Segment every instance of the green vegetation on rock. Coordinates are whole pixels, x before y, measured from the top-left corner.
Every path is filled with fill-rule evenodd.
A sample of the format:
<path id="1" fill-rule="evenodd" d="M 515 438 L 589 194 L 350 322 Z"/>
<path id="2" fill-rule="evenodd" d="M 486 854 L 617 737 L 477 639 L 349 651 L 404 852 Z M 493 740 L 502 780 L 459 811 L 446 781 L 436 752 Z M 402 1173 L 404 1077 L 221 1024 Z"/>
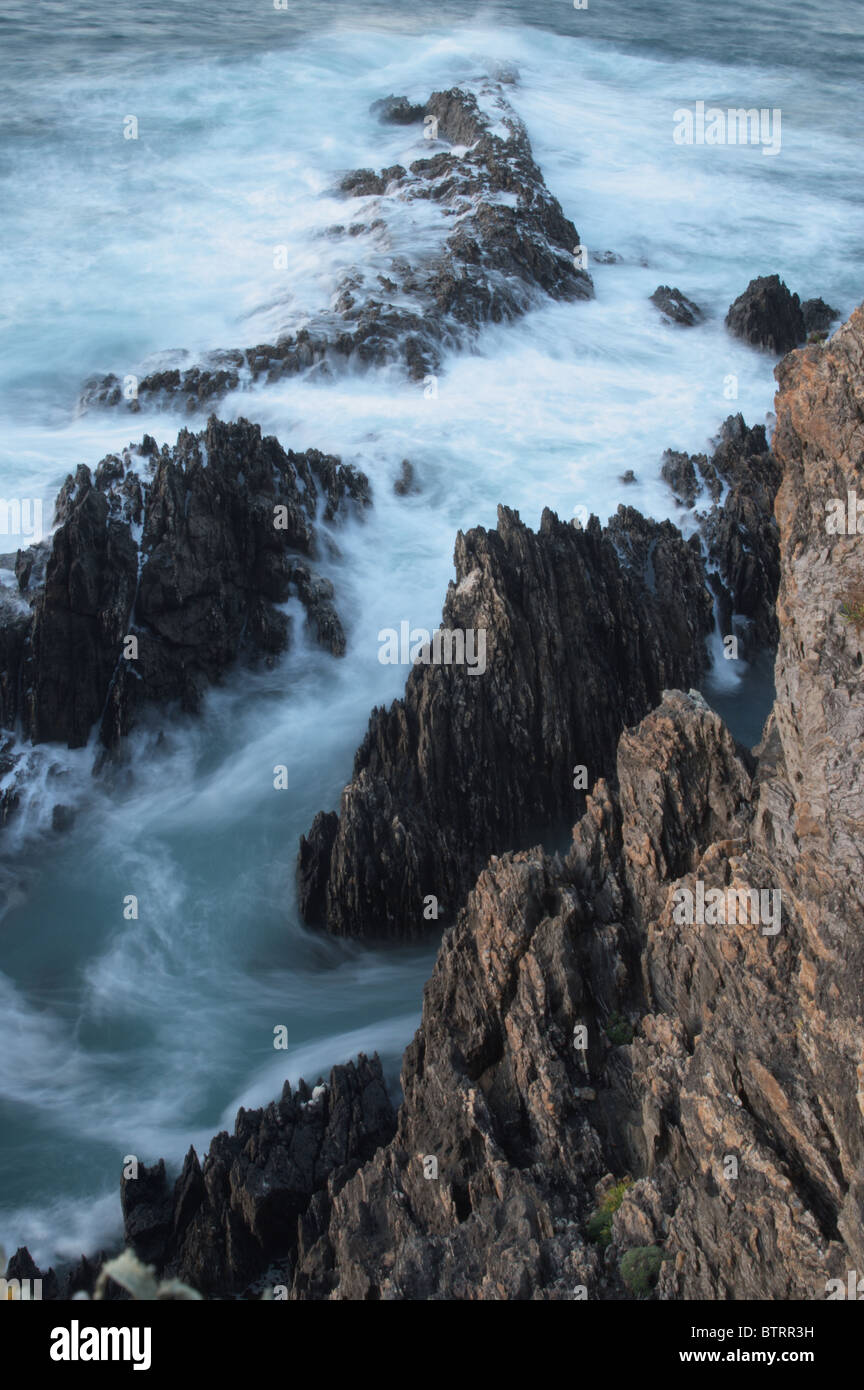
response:
<path id="1" fill-rule="evenodd" d="M 645 1297 L 651 1292 L 655 1285 L 662 1264 L 667 1257 L 659 1247 L 653 1246 L 634 1247 L 626 1251 L 621 1260 L 620 1269 L 622 1280 L 629 1290 L 638 1297 Z"/>
<path id="2" fill-rule="evenodd" d="M 632 1184 L 632 1179 L 626 1178 L 610 1188 L 588 1221 L 586 1231 L 588 1239 L 604 1248 L 608 1246 L 611 1240 L 611 1225 L 614 1214 L 620 1207 L 626 1191 Z"/>

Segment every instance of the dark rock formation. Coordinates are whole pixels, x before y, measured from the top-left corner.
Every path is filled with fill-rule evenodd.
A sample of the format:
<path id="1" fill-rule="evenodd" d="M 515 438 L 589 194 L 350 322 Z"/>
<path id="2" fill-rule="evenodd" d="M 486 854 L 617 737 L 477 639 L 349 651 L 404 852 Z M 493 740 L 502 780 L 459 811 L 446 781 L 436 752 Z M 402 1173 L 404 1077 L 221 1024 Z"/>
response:
<path id="1" fill-rule="evenodd" d="M 29 1296 L 31 1300 L 36 1301 L 39 1295 L 43 1301 L 58 1298 L 60 1286 L 53 1269 L 43 1273 L 36 1265 L 27 1249 L 21 1246 L 9 1260 L 5 1272 L 0 1268 L 0 1274 L 8 1281 L 17 1280 L 23 1286 L 25 1282 L 29 1283 L 29 1288 L 21 1287 L 21 1297 Z M 35 1281 L 42 1281 L 40 1289 Z"/>
<path id="2" fill-rule="evenodd" d="M 702 310 L 679 290 L 664 285 L 657 288 L 650 297 L 653 304 L 659 309 L 666 320 L 684 326 L 694 326 L 704 318 Z"/>
<path id="3" fill-rule="evenodd" d="M 682 505 L 692 510 L 705 546 L 709 581 L 718 601 L 718 619 L 723 634 L 740 633 L 744 655 L 750 657 L 777 644 L 776 598 L 779 581 L 779 533 L 773 515 L 774 501 L 780 480 L 780 469 L 767 444 L 763 426 L 748 429 L 740 413 L 725 420 L 710 460 L 705 456 L 666 451 L 660 473 Z"/>
<path id="4" fill-rule="evenodd" d="M 332 522 L 348 503 L 362 508 L 370 502 L 365 476 L 316 450 L 297 455 L 244 420 L 228 425 L 213 418 L 197 436 L 182 430 L 174 448 L 159 451 L 147 435 L 139 449 L 104 458 L 93 474 L 82 464 L 58 496 L 54 539 L 40 547 L 47 559 L 42 582 L 32 551 L 19 554 L 18 578 L 26 603 L 3 590 L 0 635 L 0 713 L 6 729 L 18 722 L 32 742 L 56 741 L 82 747 L 97 724 L 103 744 L 112 749 L 133 724 L 136 709 L 144 702 L 179 701 L 184 710 L 196 710 L 206 684 L 216 681 L 240 656 L 272 658 L 289 644 L 289 620 L 276 606 L 296 594 L 304 605 L 315 638 L 336 655 L 344 651 L 344 635 L 332 602 L 333 586 L 306 563 L 317 553 L 316 521 Z"/>
<path id="5" fill-rule="evenodd" d="M 754 279 L 730 307 L 725 322 L 729 331 L 751 345 L 779 355 L 785 354 L 803 342 L 806 336 L 805 323 L 798 295 L 791 292 L 777 274 Z"/>
<path id="6" fill-rule="evenodd" d="M 839 313 L 820 298 L 803 301 L 801 309 L 806 335 L 827 333 L 831 326 L 839 317 Z"/>
<path id="7" fill-rule="evenodd" d="M 344 176 L 340 188 L 348 198 L 375 198 L 369 222 L 352 224 L 347 233 L 375 235 L 377 251 L 349 271 L 334 293 L 332 307 L 299 331 L 286 332 L 276 343 L 216 354 L 190 367 L 173 366 L 143 375 L 127 400 L 119 377 L 111 375 L 86 383 L 83 404 L 132 408 L 181 398 L 192 411 L 234 389 L 333 364 L 377 365 L 399 360 L 417 382 L 436 369 L 441 345 L 462 341 L 482 324 L 515 318 L 546 295 L 559 300 L 587 299 L 594 293 L 590 276 L 574 264 L 580 236 L 546 186 L 523 125 L 505 99 L 501 85 L 484 84 L 476 95 L 466 88 L 434 93 L 422 108 L 397 97 L 386 97 L 379 110 L 383 119 L 401 124 L 424 123 L 424 133 L 430 136 L 428 157 L 382 170 L 358 169 Z M 441 216 L 440 248 L 430 256 L 390 254 L 389 208 L 420 199 L 438 206 Z M 459 156 L 452 147 L 471 146 Z"/>
<path id="8" fill-rule="evenodd" d="M 375 1096 L 361 1123 L 336 1125 L 335 1158 L 306 1164 L 309 1180 L 296 1181 L 297 1097 L 238 1120 L 236 1138 L 220 1136 L 200 1172 L 192 1155 L 171 1195 L 151 1169 L 139 1207 L 125 1195 L 130 1238 L 204 1287 L 235 1287 L 272 1259 L 267 1279 L 289 1285 L 292 1299 L 461 1300 L 609 1298 L 817 1300 L 864 1263 L 864 1052 L 861 836 L 864 758 L 861 633 L 842 605 L 863 583 L 857 532 L 828 531 L 825 521 L 864 473 L 864 308 L 823 347 L 807 347 L 779 365 L 775 456 L 783 477 L 775 502 L 781 556 L 777 698 L 755 758 L 739 746 L 699 694 L 674 691 L 618 742 L 613 782 L 597 781 L 564 858 L 535 849 L 492 857 L 443 942 L 425 995 L 422 1024 L 405 1055 L 397 1129 L 393 1130 L 377 1071 L 361 1062 L 344 1111 L 356 1117 L 362 1072 Z M 527 641 L 508 586 L 490 580 L 522 556 L 520 595 L 535 616 L 534 646 L 558 644 L 561 608 L 582 602 L 560 523 L 549 517 L 537 538 L 504 512 L 500 533 L 473 532 L 459 544 L 484 558 L 450 594 L 495 593 L 500 632 L 511 626 L 513 645 Z M 649 540 L 660 557 L 654 584 L 661 599 L 668 579 L 661 540 L 623 514 L 604 537 L 594 521 L 576 547 L 580 559 L 613 542 L 640 556 Z M 310 1124 L 319 1156 L 336 1124 L 329 1108 Z M 464 788 L 453 776 L 450 815 L 458 817 Z M 539 584 L 535 578 L 546 536 L 555 539 Z M 375 1151 L 356 1172 L 352 1157 L 366 1144 Z M 572 749 L 557 753 L 569 771 Z"/>
<path id="9" fill-rule="evenodd" d="M 384 122 L 402 125 L 409 125 L 422 121 L 425 113 L 425 108 L 422 103 L 415 104 L 410 102 L 405 96 L 398 96 L 393 95 L 374 101 L 369 109 L 374 113 Z"/>
<path id="10" fill-rule="evenodd" d="M 160 1273 L 177 1276 L 202 1293 L 240 1291 L 263 1273 L 275 1254 L 284 1258 L 296 1241 L 298 1220 L 307 1210 L 311 1197 L 329 1182 L 335 1191 L 394 1134 L 395 1115 L 385 1088 L 377 1055 L 371 1061 L 361 1055 L 357 1062 L 332 1069 L 328 1086 L 320 1084 L 312 1090 L 301 1081 L 294 1094 L 286 1082 L 281 1099 L 262 1110 L 238 1112 L 234 1133 L 215 1136 L 202 1165 L 192 1148 L 174 1185 L 168 1184 L 163 1163 L 140 1169 L 137 1179 L 124 1181 L 122 1191 L 126 1243 Z"/>
<path id="11" fill-rule="evenodd" d="M 517 514 L 501 506 L 497 531 L 478 529 L 456 538 L 456 580 L 449 588 L 441 626 L 446 630 L 485 633 L 485 672 L 458 664 L 417 665 L 408 676 L 405 698 L 374 712 L 337 818 L 319 815 L 299 851 L 300 908 L 307 920 L 322 920 L 335 934 L 411 937 L 429 929 L 423 904 L 430 895 L 438 900 L 439 915 L 449 920 L 491 850 L 522 845 L 539 827 L 566 826 L 583 804 L 583 792 L 599 774 L 611 771 L 619 733 L 657 703 L 664 686 L 693 681 L 706 669 L 705 638 L 713 622 L 698 545 L 687 545 L 671 524 L 648 521 L 632 509 L 621 508 L 605 533 L 593 518 L 584 532 L 546 511 L 536 535 L 521 523 Z"/>
<path id="12" fill-rule="evenodd" d="M 281 1099 L 258 1111 L 239 1110 L 233 1135 L 222 1132 L 214 1138 L 202 1163 L 191 1148 L 177 1179 L 170 1183 L 162 1160 L 150 1167 L 140 1165 L 136 1177 L 122 1180 L 124 1243 L 161 1276 L 178 1278 L 201 1293 L 225 1296 L 242 1291 L 262 1276 L 277 1255 L 284 1271 L 278 1277 L 291 1283 L 299 1226 L 313 1199 L 328 1184 L 336 1193 L 361 1165 L 393 1137 L 396 1116 L 386 1090 L 377 1054 L 370 1060 L 361 1054 L 356 1062 L 333 1068 L 327 1085 L 320 1081 L 312 1090 L 301 1080 L 294 1093 L 286 1081 Z M 42 1275 L 25 1248 L 9 1261 L 8 1278 L 43 1278 L 42 1299 L 70 1299 L 79 1289 L 91 1295 L 107 1253 L 81 1261 L 58 1277 L 52 1269 Z M 108 1298 L 128 1296 L 109 1281 Z"/>
<path id="13" fill-rule="evenodd" d="M 416 481 L 414 468 L 409 460 L 403 458 L 400 469 L 400 473 L 394 484 L 394 492 L 400 496 L 410 495 L 421 491 Z"/>
<path id="14" fill-rule="evenodd" d="M 755 762 L 699 698 L 675 692 L 618 743 L 616 790 L 598 783 L 564 861 L 535 850 L 491 860 L 455 927 L 446 933 L 425 999 L 423 1023 L 403 1062 L 404 1100 L 395 1137 L 350 1183 L 321 1197 L 306 1218 L 292 1296 L 299 1298 L 568 1298 L 580 1284 L 591 1298 L 628 1296 L 633 1262 L 653 1267 L 657 1298 L 823 1300 L 828 1282 L 864 1265 L 864 1184 L 861 837 L 864 729 L 861 632 L 843 619 L 842 596 L 861 585 L 862 569 L 855 535 L 827 533 L 825 515 L 860 482 L 864 465 L 864 310 L 859 310 L 826 347 L 805 348 L 780 364 L 774 448 L 783 479 L 776 500 L 781 560 L 777 699 Z M 615 1190 L 621 1206 L 609 1218 L 609 1247 L 591 1244 L 591 1211 Z M 692 911 L 701 887 L 719 890 L 720 916 Z"/>

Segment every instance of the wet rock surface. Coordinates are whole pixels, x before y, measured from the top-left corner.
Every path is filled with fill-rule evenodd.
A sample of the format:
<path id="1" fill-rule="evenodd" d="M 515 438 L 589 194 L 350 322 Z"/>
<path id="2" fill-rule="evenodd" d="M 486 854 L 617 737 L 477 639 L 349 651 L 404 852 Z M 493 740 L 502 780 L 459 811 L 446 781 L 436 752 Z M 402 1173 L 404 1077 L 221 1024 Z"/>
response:
<path id="1" fill-rule="evenodd" d="M 807 331 L 798 294 L 792 294 L 777 274 L 754 279 L 730 307 L 725 320 L 726 326 L 732 334 L 753 346 L 781 356 L 804 342 Z"/>
<path id="2" fill-rule="evenodd" d="M 280 1106 L 238 1120 L 236 1141 L 215 1140 L 209 1207 L 193 1159 L 163 1207 L 159 1173 L 127 1215 L 134 1240 L 174 1260 L 169 1227 L 196 1233 L 176 1265 L 223 1289 L 230 1232 L 232 1280 L 271 1259 L 267 1278 L 284 1283 L 293 1299 L 531 1299 L 614 1298 L 812 1300 L 864 1263 L 864 1054 L 861 833 L 864 798 L 861 631 L 848 617 L 848 598 L 863 582 L 857 528 L 826 525 L 864 477 L 864 310 L 859 309 L 825 346 L 805 347 L 780 363 L 774 456 L 781 475 L 775 503 L 780 559 L 776 701 L 755 756 L 740 747 L 698 693 L 666 689 L 648 714 L 621 734 L 609 775 L 596 781 L 564 855 L 533 848 L 492 855 L 442 942 L 417 1034 L 405 1054 L 397 1129 L 353 1172 L 350 1133 L 362 1147 L 393 1124 L 373 1073 L 371 1117 L 337 1129 L 337 1164 L 311 1164 L 316 1188 L 295 1213 L 292 1180 L 283 1183 L 274 1250 L 257 1152 L 279 1172 L 294 1150 L 279 1134 Z M 547 651 L 557 646 L 560 624 L 550 596 L 566 592 L 568 611 L 582 591 L 568 579 L 571 544 L 548 516 L 538 537 L 504 512 L 497 531 L 460 538 L 452 612 L 468 615 L 455 600 L 476 588 L 496 603 L 497 628 L 525 639 L 503 571 L 510 566 Z M 634 559 L 659 538 L 620 512 L 617 529 L 578 531 L 573 553 L 587 564 L 590 548 L 628 546 Z M 322 1115 L 312 1148 L 320 1155 L 332 1123 Z M 410 686 L 399 716 L 409 746 Z M 664 589 L 662 550 L 654 589 Z"/>
<path id="3" fill-rule="evenodd" d="M 685 327 L 694 326 L 704 318 L 702 310 L 679 290 L 665 285 L 657 288 L 651 296 L 651 302 L 659 309 L 665 320 Z"/>
<path id="4" fill-rule="evenodd" d="M 737 635 L 743 656 L 750 658 L 777 645 L 776 601 L 780 575 L 779 534 L 773 511 L 781 470 L 767 443 L 764 426 L 747 427 L 740 413 L 725 420 L 710 456 L 666 451 L 660 473 L 681 505 L 690 510 L 704 544 L 709 582 L 718 602 L 718 619 L 723 634 Z"/>
<path id="5" fill-rule="evenodd" d="M 813 333 L 827 333 L 831 327 L 840 317 L 838 312 L 819 297 L 802 302 L 801 309 L 805 331 L 808 336 Z"/>
<path id="6" fill-rule="evenodd" d="M 345 274 L 333 294 L 330 310 L 272 343 L 216 353 L 192 365 L 171 365 L 136 376 L 133 390 L 115 374 L 87 382 L 82 398 L 84 406 L 139 408 L 185 401 L 188 410 L 198 410 L 231 391 L 309 371 L 399 363 L 416 382 L 436 371 L 442 347 L 467 342 L 481 325 L 516 318 L 546 297 L 575 301 L 593 296 L 591 276 L 574 265 L 579 234 L 545 184 L 522 123 L 508 103 L 500 81 L 434 93 L 423 106 L 394 95 L 382 100 L 377 109 L 382 121 L 416 129 L 424 154 L 406 166 L 356 170 L 344 175 L 340 187 L 347 200 L 365 200 L 362 209 L 346 208 L 346 216 L 365 219 L 330 229 L 334 236 L 364 235 L 371 239 L 372 253 Z M 419 256 L 409 243 L 401 255 L 394 226 L 408 204 L 420 201 L 439 211 L 437 247 Z"/>
<path id="7" fill-rule="evenodd" d="M 106 457 L 93 472 L 83 464 L 67 479 L 58 497 L 54 538 L 17 557 L 18 593 L 2 590 L 0 638 L 0 711 L 4 728 L 19 726 L 28 740 L 83 746 L 95 725 L 106 748 L 115 748 L 143 704 L 177 702 L 185 711 L 197 710 L 203 691 L 240 658 L 272 660 L 290 643 L 290 619 L 279 607 L 292 597 L 300 598 L 314 639 L 338 656 L 344 649 L 344 635 L 334 604 L 333 584 L 313 570 L 321 548 L 318 527 L 370 504 L 368 480 L 356 470 L 314 450 L 298 455 L 244 420 L 227 425 L 213 418 L 198 435 L 182 430 L 174 447 L 159 450 L 148 435 L 139 447 Z"/>
<path id="8" fill-rule="evenodd" d="M 373 713 L 365 740 L 356 754 L 353 776 L 342 795 L 338 818 L 319 816 L 300 846 L 299 873 L 300 912 L 340 935 L 411 938 L 451 921 L 490 851 L 524 844 L 537 827 L 570 824 L 595 778 L 612 769 L 619 733 L 657 703 L 665 686 L 694 681 L 707 667 L 705 639 L 712 625 L 712 607 L 698 545 L 685 543 L 672 524 L 648 521 L 632 508 L 621 508 L 604 532 L 593 517 L 584 531 L 546 511 L 536 534 L 514 512 L 500 506 L 497 531 L 478 528 L 456 538 L 456 581 L 450 585 L 441 623 L 446 634 L 467 634 L 485 633 L 485 668 L 434 662 L 410 670 L 403 699 Z"/>

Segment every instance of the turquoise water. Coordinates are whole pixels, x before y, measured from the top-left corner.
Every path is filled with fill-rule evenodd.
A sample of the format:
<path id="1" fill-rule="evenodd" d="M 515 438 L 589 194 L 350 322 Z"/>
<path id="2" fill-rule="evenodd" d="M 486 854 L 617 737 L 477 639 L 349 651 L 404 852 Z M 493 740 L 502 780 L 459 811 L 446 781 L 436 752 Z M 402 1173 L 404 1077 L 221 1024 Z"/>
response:
<path id="1" fill-rule="evenodd" d="M 726 338 L 722 315 L 753 275 L 777 271 L 803 296 L 822 295 L 846 315 L 862 295 L 861 29 L 835 5 L 593 3 L 583 12 L 565 3 L 466 8 L 450 4 L 293 6 L 288 12 L 245 0 L 240 4 L 9 5 L 0 14 L 2 141 L 0 169 L 0 493 L 52 498 L 67 471 L 143 434 L 171 441 L 187 415 L 81 416 L 74 405 L 81 381 L 93 372 L 134 370 L 155 353 L 256 343 L 322 309 L 350 258 L 373 255 L 372 247 L 320 240 L 321 230 L 346 216 L 333 187 L 344 169 L 409 161 L 424 152 L 416 132 L 378 126 L 368 105 L 391 90 L 419 98 L 513 62 L 520 79 L 507 93 L 526 123 L 547 180 L 591 251 L 614 249 L 619 265 L 591 265 L 598 297 L 588 305 L 543 305 L 518 324 L 483 331 L 475 349 L 445 362 L 436 400 L 387 371 L 315 384 L 297 379 L 223 402 L 223 417 L 249 416 L 289 447 L 337 451 L 371 476 L 375 509 L 340 530 L 332 573 L 350 644 L 342 662 L 300 643 L 275 672 L 235 675 L 209 698 L 202 719 L 142 728 L 113 787 L 92 779 L 92 751 L 40 750 L 27 803 L 0 847 L 0 1243 L 49 1259 L 97 1246 L 117 1234 L 122 1157 L 176 1159 L 233 1121 L 235 1108 L 271 1099 L 286 1077 L 311 1079 L 361 1049 L 382 1051 L 392 1075 L 416 1022 L 435 949 L 373 951 L 310 933 L 298 924 L 292 875 L 297 841 L 318 809 L 335 806 L 372 706 L 398 696 L 405 673 L 377 662 L 379 629 L 437 623 L 459 527 L 493 525 L 499 500 L 536 524 L 545 505 L 568 517 L 581 505 L 605 517 L 623 500 L 659 517 L 675 513 L 658 471 L 663 448 L 702 449 L 730 409 L 764 422 L 773 400 L 772 362 Z M 771 160 L 752 148 L 681 148 L 671 140 L 674 109 L 697 101 L 783 109 L 783 151 Z M 665 327 L 646 298 L 659 283 L 675 284 L 707 310 L 706 324 L 685 334 Z M 724 669 L 723 710 L 749 741 L 771 692 Z M 403 457 L 412 459 L 423 493 L 398 499 L 391 489 Z M 56 800 L 77 807 L 75 827 L 61 838 L 44 829 Z M 407 245 L 435 233 L 418 210 L 395 228 Z M 273 245 L 290 247 L 288 271 L 274 270 Z M 273 767 L 288 764 L 289 790 L 273 790 Z M 288 1027 L 288 1053 L 271 1046 L 276 1025 Z M 122 139 L 126 115 L 138 116 L 139 140 Z M 139 920 L 123 920 L 126 895 L 139 897 Z M 632 467 L 639 484 L 623 489 L 617 476 Z M 723 394 L 729 375 L 738 377 L 737 401 Z"/>

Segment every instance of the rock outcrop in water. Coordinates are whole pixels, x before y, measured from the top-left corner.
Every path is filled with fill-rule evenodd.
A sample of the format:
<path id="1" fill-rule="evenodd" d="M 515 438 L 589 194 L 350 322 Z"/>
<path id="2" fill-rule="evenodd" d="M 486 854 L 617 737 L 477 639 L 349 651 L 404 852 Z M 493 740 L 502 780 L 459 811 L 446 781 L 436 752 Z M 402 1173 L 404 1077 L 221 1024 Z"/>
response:
<path id="1" fill-rule="evenodd" d="M 781 471 L 768 446 L 763 426 L 748 428 L 740 414 L 725 420 L 710 459 L 705 454 L 693 455 L 671 451 L 665 453 L 660 473 L 682 505 L 691 511 L 705 547 L 709 583 L 718 600 L 718 617 L 722 634 L 739 636 L 743 655 L 749 658 L 777 645 L 776 601 L 779 581 L 779 534 L 773 511 Z"/>
<path id="2" fill-rule="evenodd" d="M 311 1089 L 301 1081 L 293 1095 L 287 1082 L 280 1100 L 259 1111 L 239 1111 L 233 1135 L 222 1133 L 214 1139 L 202 1165 L 191 1149 L 178 1179 L 170 1186 L 161 1163 L 122 1184 L 126 1242 L 148 1263 L 206 1293 L 242 1290 L 262 1273 L 273 1256 L 284 1256 L 295 1243 L 298 1225 L 313 1198 L 328 1182 L 336 1192 L 393 1134 L 396 1118 L 385 1088 L 379 1059 L 360 1056 L 357 1063 L 333 1068 L 328 1084 Z"/>
<path id="3" fill-rule="evenodd" d="M 196 710 L 204 690 L 241 657 L 272 659 L 289 645 L 291 620 L 279 607 L 294 596 L 303 605 L 313 638 L 335 655 L 344 651 L 344 634 L 333 603 L 333 585 L 313 567 L 321 549 L 318 521 L 330 523 L 352 506 L 361 510 L 370 503 L 369 483 L 363 474 L 316 450 L 295 454 L 245 420 L 229 425 L 212 418 L 199 435 L 182 430 L 174 447 L 159 450 L 148 435 L 140 446 L 105 458 L 93 473 L 83 464 L 65 483 L 57 501 L 58 528 L 51 541 L 17 555 L 18 595 L 2 590 L 0 637 L 0 713 L 3 729 L 18 727 L 31 742 L 62 742 L 73 748 L 85 745 L 95 725 L 104 746 L 114 749 L 144 704 L 178 702 L 185 711 Z"/>
<path id="4" fill-rule="evenodd" d="M 694 326 L 702 320 L 704 316 L 700 308 L 678 289 L 664 285 L 658 287 L 650 297 L 652 303 L 659 309 L 665 320 L 685 327 Z"/>
<path id="5" fill-rule="evenodd" d="M 726 317 L 726 326 L 733 335 L 756 347 L 767 350 L 778 356 L 788 352 L 805 341 L 806 331 L 799 295 L 791 293 L 777 274 L 752 280 L 745 291 L 731 305 Z"/>
<path id="6" fill-rule="evenodd" d="M 863 622 L 855 621 L 864 577 L 857 526 L 835 524 L 864 477 L 864 307 L 824 346 L 807 347 L 780 364 L 774 451 L 782 477 L 775 504 L 781 559 L 776 701 L 755 757 L 740 747 L 698 694 L 666 691 L 658 707 L 620 737 L 611 779 L 597 781 L 563 858 L 534 848 L 491 858 L 444 941 L 425 994 L 422 1024 L 405 1055 L 397 1129 L 355 1172 L 349 1133 L 362 1149 L 392 1125 L 376 1069 L 364 1072 L 374 1098 L 362 1121 L 337 1125 L 336 1162 L 307 1165 L 316 1180 L 295 1198 L 296 1098 L 239 1120 L 237 1138 L 219 1137 L 201 1175 L 191 1157 L 172 1195 L 156 1170 L 126 1203 L 129 1239 L 153 1258 L 223 1291 L 264 1272 L 297 1299 L 526 1299 L 617 1298 L 814 1300 L 864 1266 L 864 958 L 861 830 L 864 813 Z M 523 591 L 550 648 L 567 544 L 552 518 L 537 538 L 504 513 L 511 540 L 472 532 L 474 547 L 539 555 L 547 533 L 561 546 L 544 571 L 545 600 L 526 583 Z M 316 1120 L 312 1148 L 320 1155 L 332 1123 L 329 1108 Z M 352 1078 L 344 1113 L 356 1116 L 367 1087 Z M 609 544 L 593 523 L 577 550 Z M 512 615 L 499 601 L 502 628 Z"/>
<path id="7" fill-rule="evenodd" d="M 499 507 L 497 531 L 478 528 L 456 538 L 456 582 L 450 585 L 441 622 L 446 634 L 485 633 L 485 670 L 462 663 L 417 665 L 408 676 L 404 699 L 374 712 L 337 815 L 319 815 L 301 844 L 298 867 L 300 912 L 340 935 L 410 938 L 450 920 L 490 852 L 527 843 L 540 827 L 567 827 L 584 804 L 584 790 L 613 768 L 618 735 L 657 703 L 665 686 L 694 682 L 707 668 L 705 640 L 714 619 L 698 542 L 687 544 L 669 522 L 658 524 L 623 506 L 604 532 L 594 517 L 584 531 L 546 511 L 536 535 L 505 507 Z"/>
<path id="8" fill-rule="evenodd" d="M 820 298 L 815 298 L 802 302 L 801 309 L 805 330 L 808 337 L 812 334 L 822 335 L 827 334 L 833 323 L 837 321 L 840 316 L 837 311 Z"/>
<path id="9" fill-rule="evenodd" d="M 167 1180 L 164 1162 L 138 1168 L 136 1177 L 123 1178 L 122 1191 L 125 1243 L 146 1263 L 168 1277 L 177 1277 L 204 1295 L 239 1293 L 260 1277 L 275 1256 L 288 1261 L 284 1278 L 291 1279 L 291 1253 L 296 1247 L 298 1221 L 327 1182 L 335 1192 L 394 1135 L 395 1114 L 385 1087 L 379 1059 L 360 1055 L 357 1062 L 332 1069 L 328 1082 L 310 1088 L 301 1080 L 294 1092 L 286 1081 L 281 1098 L 263 1109 L 238 1112 L 233 1135 L 223 1132 L 214 1138 L 202 1163 L 191 1148 L 174 1183 Z M 44 1278 L 44 1299 L 70 1298 L 79 1289 L 91 1294 L 104 1255 L 81 1262 L 57 1277 L 52 1269 L 42 1276 L 25 1248 L 10 1259 L 8 1278 Z M 109 1286 L 109 1297 L 123 1296 L 117 1285 Z"/>
<path id="10" fill-rule="evenodd" d="M 328 1191 L 306 1218 L 293 1290 L 295 1298 L 572 1298 L 579 1287 L 592 1299 L 645 1293 L 672 1299 L 821 1299 L 864 1260 L 864 1042 L 861 837 L 864 797 L 861 625 L 848 620 L 850 594 L 862 591 L 858 535 L 827 531 L 825 518 L 860 485 L 864 468 L 864 310 L 858 310 L 827 347 L 804 348 L 780 365 L 775 452 L 783 476 L 776 503 L 781 559 L 776 702 L 755 761 L 699 698 L 673 692 L 619 743 L 614 788 L 598 782 L 563 861 L 537 850 L 493 858 L 443 945 L 424 1000 L 423 1024 L 404 1059 L 404 1099 L 394 1140 L 339 1191 Z"/>
<path id="11" fill-rule="evenodd" d="M 358 169 L 342 178 L 341 190 L 352 203 L 362 199 L 357 215 L 365 220 L 330 229 L 331 236 L 362 236 L 367 240 L 365 262 L 352 268 L 335 290 L 330 309 L 296 331 L 286 332 L 276 343 L 216 353 L 190 367 L 168 366 L 142 376 L 127 393 L 115 374 L 88 382 L 81 401 L 86 405 L 140 407 L 179 400 L 195 411 L 232 390 L 314 369 L 401 362 L 412 379 L 419 381 L 436 370 L 441 348 L 461 342 L 483 324 L 516 318 L 546 296 L 561 300 L 588 299 L 593 293 L 591 277 L 577 265 L 578 232 L 547 188 L 533 157 L 525 128 L 505 98 L 501 85 L 488 83 L 473 91 L 458 88 L 434 93 L 423 107 L 390 97 L 381 105 L 381 118 L 407 127 L 413 124 L 429 138 L 428 156 L 382 170 Z M 437 248 L 419 255 L 409 240 L 402 249 L 398 224 L 407 204 L 420 202 L 438 210 Z"/>

